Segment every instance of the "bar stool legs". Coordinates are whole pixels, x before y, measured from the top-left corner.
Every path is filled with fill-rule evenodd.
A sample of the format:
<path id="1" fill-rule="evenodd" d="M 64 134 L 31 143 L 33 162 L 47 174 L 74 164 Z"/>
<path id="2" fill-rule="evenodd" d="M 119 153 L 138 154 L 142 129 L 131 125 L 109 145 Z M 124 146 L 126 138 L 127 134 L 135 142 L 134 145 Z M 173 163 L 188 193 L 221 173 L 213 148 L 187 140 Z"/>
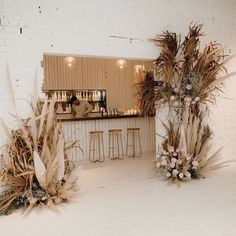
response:
<path id="1" fill-rule="evenodd" d="M 124 157 L 123 147 L 121 133 L 122 130 L 120 129 L 111 129 L 107 132 L 109 132 L 109 159 L 114 160 L 119 159 L 123 159 Z"/>
<path id="2" fill-rule="evenodd" d="M 90 131 L 90 137 L 89 154 L 89 160 L 92 162 L 103 162 L 105 159 L 104 149 L 103 136 L 103 131 Z M 97 146 L 96 144 L 97 142 Z"/>
<path id="3" fill-rule="evenodd" d="M 126 156 L 129 157 L 140 157 L 142 154 L 141 144 L 140 133 L 140 128 L 127 128 L 127 134 L 126 151 Z M 138 151 L 136 148 L 138 144 Z"/>

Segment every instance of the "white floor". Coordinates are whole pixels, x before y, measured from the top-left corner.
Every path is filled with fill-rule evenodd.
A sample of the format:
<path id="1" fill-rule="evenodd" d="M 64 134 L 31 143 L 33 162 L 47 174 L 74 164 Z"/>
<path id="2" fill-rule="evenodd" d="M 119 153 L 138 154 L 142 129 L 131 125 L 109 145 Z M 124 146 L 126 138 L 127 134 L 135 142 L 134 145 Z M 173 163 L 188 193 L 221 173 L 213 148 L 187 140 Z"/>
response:
<path id="1" fill-rule="evenodd" d="M 93 164 L 84 163 L 80 169 L 80 180 L 79 178 L 80 191 L 76 202 L 69 204 L 65 204 L 60 208 L 61 214 L 57 215 L 48 210 L 40 211 L 33 211 L 28 217 L 22 217 L 19 212 L 13 214 L 9 216 L 0 217 L 0 236 L 14 235 L 27 236 L 48 236 L 46 235 L 67 236 L 206 236 L 236 236 L 236 165 L 232 166 L 213 173 L 208 179 L 193 181 L 183 184 L 180 189 L 175 186 L 167 186 L 165 181 L 158 179 L 153 169 L 152 154 L 138 159 L 127 159 L 120 161 L 107 161 L 103 163 Z"/>

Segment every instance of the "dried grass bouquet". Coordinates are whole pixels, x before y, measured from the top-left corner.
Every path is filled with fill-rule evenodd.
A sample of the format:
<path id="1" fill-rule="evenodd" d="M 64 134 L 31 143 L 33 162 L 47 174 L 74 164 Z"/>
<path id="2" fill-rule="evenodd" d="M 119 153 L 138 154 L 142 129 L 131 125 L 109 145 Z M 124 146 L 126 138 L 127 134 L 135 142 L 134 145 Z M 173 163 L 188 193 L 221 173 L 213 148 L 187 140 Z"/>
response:
<path id="1" fill-rule="evenodd" d="M 19 128 L 15 130 L 9 130 L 2 121 L 2 124 L 8 136 L 8 143 L 2 147 L 1 154 L 2 161 L 0 167 L 0 179 L 3 191 L 0 195 L 0 214 L 9 214 L 19 208 L 24 208 L 25 212 L 29 212 L 34 206 L 46 206 L 55 209 L 55 204 L 62 202 L 67 202 L 74 198 L 77 191 L 77 171 L 73 162 L 69 160 L 68 152 L 76 143 L 67 144 L 64 138 L 61 124 L 57 121 L 54 109 L 55 103 L 53 100 L 49 101 L 46 99 L 43 104 L 39 101 L 33 108 L 32 117 L 25 119 L 17 118 L 19 124 Z"/>

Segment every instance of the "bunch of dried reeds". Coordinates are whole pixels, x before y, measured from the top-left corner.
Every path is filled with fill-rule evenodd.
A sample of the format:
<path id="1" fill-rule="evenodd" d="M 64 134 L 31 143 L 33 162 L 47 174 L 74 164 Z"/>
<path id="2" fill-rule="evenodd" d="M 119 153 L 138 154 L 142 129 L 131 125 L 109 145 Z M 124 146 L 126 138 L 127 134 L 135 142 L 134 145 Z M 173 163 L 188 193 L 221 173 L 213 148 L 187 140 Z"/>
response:
<path id="1" fill-rule="evenodd" d="M 2 150 L 2 162 L 0 170 L 0 180 L 3 186 L 3 192 L 0 198 L 0 214 L 8 214 L 19 208 L 24 208 L 27 213 L 30 210 L 35 206 L 44 205 L 54 209 L 56 203 L 71 201 L 77 192 L 77 171 L 73 162 L 69 160 L 67 153 L 76 143 L 67 144 L 64 138 L 61 124 L 57 121 L 54 109 L 55 104 L 54 100 L 49 101 L 46 99 L 43 104 L 39 101 L 32 109 L 32 116 L 27 119 L 22 119 L 17 117 L 19 124 L 19 128 L 15 130 L 9 130 L 5 125 L 5 130 L 8 136 L 8 141 Z"/>

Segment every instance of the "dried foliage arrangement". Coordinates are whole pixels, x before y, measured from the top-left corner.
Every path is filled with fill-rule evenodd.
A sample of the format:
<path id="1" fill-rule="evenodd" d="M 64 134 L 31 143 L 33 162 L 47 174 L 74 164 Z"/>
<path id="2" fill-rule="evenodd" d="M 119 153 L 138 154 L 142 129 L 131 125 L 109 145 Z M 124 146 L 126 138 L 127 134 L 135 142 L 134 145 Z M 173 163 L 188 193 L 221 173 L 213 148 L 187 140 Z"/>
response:
<path id="1" fill-rule="evenodd" d="M 151 104 L 155 104 L 157 108 L 166 103 L 182 112 L 185 106 L 190 107 L 193 111 L 199 104 L 203 105 L 207 105 L 214 102 L 218 92 L 222 92 L 223 80 L 235 73 L 227 73 L 227 72 L 224 66 L 228 59 L 226 61 L 223 49 L 217 42 L 211 42 L 200 52 L 200 37 L 204 35 L 202 31 L 202 25 L 190 25 L 189 32 L 182 43 L 181 36 L 177 37 L 176 33 L 172 33 L 167 31 L 155 38 L 154 42 L 161 50 L 160 56 L 154 61 L 153 76 L 153 80 L 160 82 L 154 84 L 152 80 L 148 79 L 138 85 L 144 88 L 143 89 L 145 94 L 143 100 L 147 101 Z M 148 102 L 144 102 L 142 109 L 144 115 L 150 109 Z M 147 90 L 154 90 L 154 93 L 145 93 Z"/>
<path id="2" fill-rule="evenodd" d="M 146 74 L 146 78 L 143 82 L 139 83 L 142 102 L 142 113 L 149 116 L 151 109 L 161 109 L 164 105 L 168 104 L 172 118 L 168 124 L 163 124 L 167 133 L 160 151 L 155 162 L 157 168 L 165 177 L 174 182 L 203 177 L 207 175 L 208 171 L 216 169 L 225 165 L 227 163 L 219 163 L 219 150 L 214 154 L 209 156 L 210 141 L 212 136 L 212 132 L 206 122 L 206 117 L 202 114 L 208 114 L 208 105 L 214 103 L 216 98 L 222 90 L 224 80 L 236 73 L 228 73 L 224 66 L 227 61 L 224 54 L 223 48 L 216 42 L 210 42 L 201 52 L 200 47 L 200 37 L 204 35 L 202 31 L 202 25 L 192 24 L 189 27 L 189 31 L 182 42 L 181 37 L 172 32 L 166 31 L 154 39 L 155 44 L 161 49 L 160 55 L 154 62 L 154 69 Z"/>
<path id="3" fill-rule="evenodd" d="M 155 160 L 155 165 L 159 173 L 170 181 L 179 184 L 179 181 L 184 181 L 192 179 L 206 178 L 209 172 L 228 165 L 228 161 L 224 162 L 220 162 L 220 154 L 221 148 L 212 154 L 208 154 L 211 147 L 212 132 L 203 118 L 202 112 L 194 114 L 185 109 L 183 120 L 180 124 L 174 120 L 169 120 L 168 124 L 163 124 L 166 131 L 166 137 L 162 144 L 162 148 Z"/>
<path id="4" fill-rule="evenodd" d="M 46 206 L 56 210 L 55 205 L 61 202 L 67 202 L 71 200 L 75 197 L 77 190 L 77 170 L 74 163 L 68 159 L 68 152 L 76 143 L 66 143 L 63 134 L 61 124 L 57 121 L 54 110 L 55 101 L 46 99 L 43 104 L 39 102 L 32 108 L 32 117 L 25 119 L 17 118 L 19 124 L 19 128 L 15 130 L 10 130 L 2 123 L 8 136 L 8 141 L 1 151 L 2 162 L 0 168 L 0 180 L 2 184 L 3 192 L 0 196 L 0 214 L 9 214 L 19 208 L 24 208 L 25 212 L 29 212 L 34 206 Z"/>

